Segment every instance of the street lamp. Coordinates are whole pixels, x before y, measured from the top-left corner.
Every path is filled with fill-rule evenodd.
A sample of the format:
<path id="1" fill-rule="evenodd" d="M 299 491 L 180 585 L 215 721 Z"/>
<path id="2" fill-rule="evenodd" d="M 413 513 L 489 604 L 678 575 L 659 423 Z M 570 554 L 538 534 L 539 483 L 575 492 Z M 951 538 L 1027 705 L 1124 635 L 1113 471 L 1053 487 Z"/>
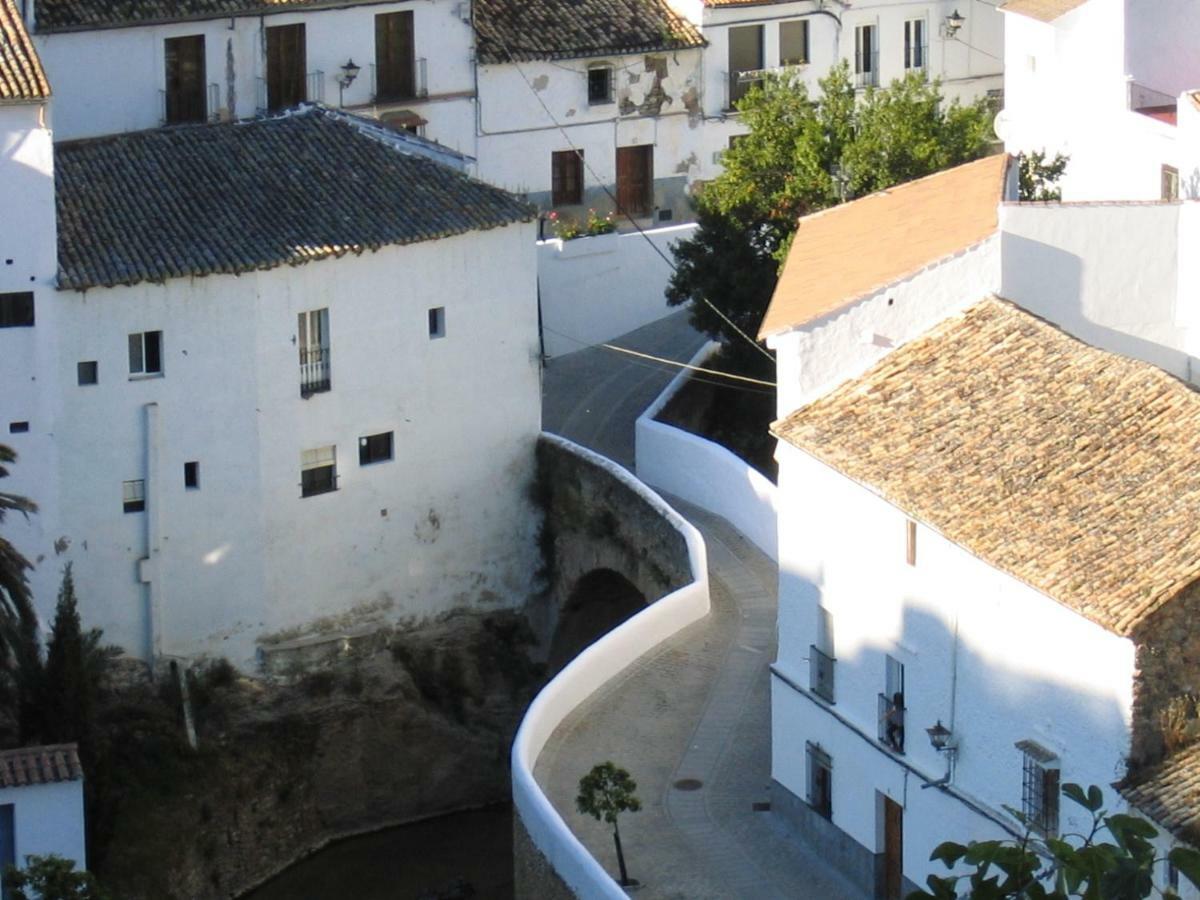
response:
<path id="1" fill-rule="evenodd" d="M 351 57 L 347 63 L 340 67 L 342 74 L 335 79 L 339 87 L 339 107 L 344 106 L 344 90 L 349 87 L 355 80 L 361 70 L 359 66 L 355 64 Z"/>
<path id="2" fill-rule="evenodd" d="M 942 28 L 943 36 L 947 39 L 953 39 L 961 28 L 965 21 L 965 17 L 960 14 L 956 8 L 953 13 L 945 18 Z"/>

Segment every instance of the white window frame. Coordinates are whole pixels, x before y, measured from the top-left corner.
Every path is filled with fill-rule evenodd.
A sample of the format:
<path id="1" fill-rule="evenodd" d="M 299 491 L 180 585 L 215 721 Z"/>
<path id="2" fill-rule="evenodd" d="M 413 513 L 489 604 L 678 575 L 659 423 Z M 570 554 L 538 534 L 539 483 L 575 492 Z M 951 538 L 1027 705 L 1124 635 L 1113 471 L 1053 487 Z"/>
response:
<path id="1" fill-rule="evenodd" d="M 146 503 L 144 479 L 125 480 L 122 484 L 122 495 L 123 511 L 127 513 L 144 512 Z"/>
<path id="2" fill-rule="evenodd" d="M 879 30 L 878 23 L 866 23 L 855 27 L 855 58 L 854 69 L 857 86 L 877 86 L 879 82 L 878 66 L 879 54 Z M 864 53 L 863 47 L 865 42 L 870 48 L 869 52 Z M 864 41 L 864 36 L 870 34 L 870 41 Z"/>
<path id="3" fill-rule="evenodd" d="M 608 62 L 590 63 L 587 68 L 585 89 L 589 106 L 609 105 L 615 102 L 615 90 L 616 70 L 614 65 Z M 607 89 L 604 98 L 593 99 L 591 89 L 592 73 L 602 71 L 607 72 Z"/>
<path id="4" fill-rule="evenodd" d="M 129 370 L 131 378 L 160 377 L 164 374 L 163 332 L 159 330 L 154 330 L 128 334 Z M 157 345 L 158 369 L 147 369 L 147 361 L 150 355 L 148 351 L 149 344 L 147 336 L 156 336 Z"/>
<path id="5" fill-rule="evenodd" d="M 904 24 L 904 67 L 906 72 L 920 71 L 924 72 L 928 70 L 928 24 L 924 16 L 906 20 Z M 920 30 L 920 41 L 915 41 L 915 33 Z M 920 62 L 915 61 L 919 54 Z"/>
<path id="6" fill-rule="evenodd" d="M 304 498 L 337 491 L 338 487 L 338 480 L 336 460 L 336 445 L 325 445 L 301 451 L 301 496 Z M 322 489 L 315 490 L 305 486 L 304 472 L 328 469 L 330 473 L 329 486 Z"/>

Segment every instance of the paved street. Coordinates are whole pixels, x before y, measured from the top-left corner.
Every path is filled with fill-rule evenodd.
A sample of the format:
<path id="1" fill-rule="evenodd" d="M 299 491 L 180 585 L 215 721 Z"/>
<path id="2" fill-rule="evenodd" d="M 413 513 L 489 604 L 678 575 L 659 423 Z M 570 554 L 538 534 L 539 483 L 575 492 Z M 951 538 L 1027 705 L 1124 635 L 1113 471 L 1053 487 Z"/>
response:
<path id="1" fill-rule="evenodd" d="M 754 811 L 753 803 L 768 800 L 770 746 L 769 663 L 774 660 L 777 574 L 774 563 L 723 520 L 671 497 L 669 501 L 702 532 L 708 549 L 713 612 L 647 654 L 566 719 L 540 755 L 534 774 L 566 822 L 610 873 L 618 871 L 610 828 L 574 811 L 578 779 L 595 764 L 609 759 L 629 770 L 638 783 L 643 811 L 623 816 L 620 824 L 630 875 L 643 883 L 631 895 L 656 900 L 753 900 L 777 898 L 856 899 L 862 896 L 803 846 L 773 813 Z M 626 358 L 598 348 L 554 360 L 545 382 L 544 426 L 633 467 L 633 422 L 674 373 L 645 368 Z M 686 359 L 703 341 L 678 315 L 613 341 L 663 356 Z"/>

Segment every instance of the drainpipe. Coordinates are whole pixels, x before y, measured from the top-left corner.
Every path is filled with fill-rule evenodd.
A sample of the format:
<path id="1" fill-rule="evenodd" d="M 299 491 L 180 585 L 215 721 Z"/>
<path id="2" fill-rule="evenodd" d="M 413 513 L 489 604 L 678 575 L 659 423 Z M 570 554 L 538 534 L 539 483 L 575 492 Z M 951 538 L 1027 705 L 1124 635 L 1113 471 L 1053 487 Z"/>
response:
<path id="1" fill-rule="evenodd" d="M 142 557 L 138 562 L 139 581 L 145 585 L 147 655 L 152 665 L 160 659 L 162 652 L 161 620 L 162 586 L 159 569 L 160 560 L 161 502 L 159 487 L 159 453 L 161 424 L 158 403 L 148 403 L 143 406 L 145 421 L 145 443 L 144 450 L 145 464 L 144 495 L 146 507 Z"/>

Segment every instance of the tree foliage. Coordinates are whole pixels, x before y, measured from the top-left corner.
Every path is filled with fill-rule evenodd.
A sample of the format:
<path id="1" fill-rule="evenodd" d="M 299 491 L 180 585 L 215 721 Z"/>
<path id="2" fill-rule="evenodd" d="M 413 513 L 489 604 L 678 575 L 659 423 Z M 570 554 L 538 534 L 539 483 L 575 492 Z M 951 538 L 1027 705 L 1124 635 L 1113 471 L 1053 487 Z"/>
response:
<path id="1" fill-rule="evenodd" d="M 75 863 L 54 854 L 45 856 L 31 855 L 27 857 L 25 869 L 9 867 L 4 876 L 5 896 L 15 900 L 108 900 L 107 895 L 102 891 L 92 875 L 85 871 L 75 871 Z"/>
<path id="2" fill-rule="evenodd" d="M 636 794 L 637 785 L 628 772 L 609 761 L 597 765 L 580 779 L 576 807 L 579 812 L 612 825 L 614 841 L 618 859 L 621 885 L 633 884 L 628 877 L 618 826 L 618 815 L 623 812 L 635 812 L 641 810 L 641 803 Z"/>
<path id="3" fill-rule="evenodd" d="M 804 85 L 784 76 L 770 76 L 738 103 L 741 120 L 750 133 L 738 138 L 722 159 L 724 171 L 697 195 L 699 228 L 692 238 L 674 245 L 678 267 L 666 292 L 670 305 L 691 301 L 692 325 L 729 346 L 744 340 L 704 300 L 720 308 L 745 334 L 754 335 L 772 293 L 778 270 L 801 216 L 982 156 L 989 148 L 993 110 L 983 99 L 967 106 L 944 102 L 939 86 L 914 74 L 885 88 L 856 92 L 844 61 L 820 80 L 820 99 L 812 99 Z"/>
<path id="4" fill-rule="evenodd" d="M 0 709 L 16 727 L 19 741 L 26 739 L 36 715 L 40 690 L 40 671 L 41 661 L 37 619 L 29 589 L 27 573 L 33 566 L 0 534 Z M 0 490 L 0 525 L 9 513 L 17 512 L 26 517 L 36 511 L 36 504 L 27 498 Z M 10 475 L 6 465 L 16 461 L 16 453 L 10 448 L 0 444 L 0 479 Z"/>
<path id="5" fill-rule="evenodd" d="M 1064 784 L 1063 794 L 1086 810 L 1092 819 L 1087 834 L 1039 836 L 1020 812 L 1009 809 L 1028 829 L 1022 840 L 972 842 L 967 845 L 944 841 L 930 856 L 950 869 L 963 865 L 963 873 L 927 878 L 928 891 L 912 892 L 907 900 L 1070 900 L 1142 900 L 1157 893 L 1153 881 L 1154 867 L 1160 862 L 1154 846 L 1157 830 L 1143 819 L 1125 814 L 1110 814 L 1104 809 L 1101 788 Z M 1200 851 L 1176 846 L 1167 857 L 1184 878 L 1200 888 Z"/>
<path id="6" fill-rule="evenodd" d="M 1065 171 L 1069 158 L 1060 153 L 1047 163 L 1045 151 L 1035 151 L 1028 154 L 1022 153 L 1019 157 L 1019 200 L 1024 201 L 1061 201 L 1061 190 L 1056 184 Z"/>

